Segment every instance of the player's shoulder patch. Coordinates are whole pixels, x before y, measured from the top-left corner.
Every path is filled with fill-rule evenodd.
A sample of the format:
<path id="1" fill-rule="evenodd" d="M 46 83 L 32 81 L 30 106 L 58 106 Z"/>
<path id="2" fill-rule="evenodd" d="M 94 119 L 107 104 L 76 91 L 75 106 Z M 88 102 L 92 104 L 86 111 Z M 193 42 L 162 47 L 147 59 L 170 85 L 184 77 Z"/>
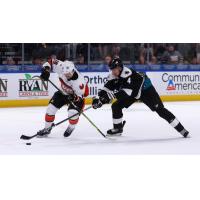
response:
<path id="1" fill-rule="evenodd" d="M 129 68 L 125 67 L 124 67 L 122 72 L 121 75 L 122 78 L 126 78 L 132 75 L 132 72 Z"/>

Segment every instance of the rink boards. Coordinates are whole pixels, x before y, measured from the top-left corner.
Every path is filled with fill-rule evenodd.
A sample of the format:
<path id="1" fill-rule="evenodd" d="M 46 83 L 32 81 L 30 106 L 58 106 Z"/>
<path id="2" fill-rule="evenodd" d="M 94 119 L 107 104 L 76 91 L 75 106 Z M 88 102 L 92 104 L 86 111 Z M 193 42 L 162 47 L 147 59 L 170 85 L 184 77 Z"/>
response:
<path id="1" fill-rule="evenodd" d="M 39 73 L 0 73 L 0 107 L 9 107 L 32 106 L 42 106 L 47 105 L 49 100 L 52 96 L 56 90 L 48 82 L 43 82 L 37 78 L 32 77 L 36 75 L 39 75 Z M 164 101 L 187 101 L 200 100 L 200 71 L 157 71 L 153 72 L 147 72 L 147 74 L 150 78 L 153 84 Z M 107 79 L 108 72 L 84 72 L 83 75 L 89 87 L 89 95 L 86 99 L 86 103 L 89 104 L 91 103 L 91 98 L 97 95 L 98 91 L 102 88 Z M 50 79 L 59 87 L 59 82 L 56 74 L 52 73 Z"/>

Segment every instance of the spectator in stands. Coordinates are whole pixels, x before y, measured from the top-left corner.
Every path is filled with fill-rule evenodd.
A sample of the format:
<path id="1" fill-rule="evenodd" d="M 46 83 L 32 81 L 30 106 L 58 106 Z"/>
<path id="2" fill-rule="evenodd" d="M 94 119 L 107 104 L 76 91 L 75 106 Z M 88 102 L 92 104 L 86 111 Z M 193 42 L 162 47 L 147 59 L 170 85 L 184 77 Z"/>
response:
<path id="1" fill-rule="evenodd" d="M 139 51 L 140 51 L 139 62 L 141 64 L 149 64 L 152 59 L 152 58 L 154 55 L 152 44 L 141 44 Z"/>
<path id="2" fill-rule="evenodd" d="M 168 48 L 164 53 L 165 54 L 163 54 L 161 59 L 162 63 L 169 64 L 176 64 L 183 63 L 183 57 L 179 51 L 175 50 L 175 49 L 174 45 L 170 44 Z"/>
<path id="3" fill-rule="evenodd" d="M 153 44 L 154 57 L 155 56 L 157 60 L 157 63 L 160 63 L 161 61 L 162 56 L 163 54 L 166 50 L 166 44 L 162 43 L 157 43 L 159 44 Z"/>
<path id="4" fill-rule="evenodd" d="M 103 43 L 99 43 L 98 46 L 98 48 L 101 60 L 103 58 L 107 55 L 107 54 L 109 50 L 109 46 L 112 44 Z"/>
<path id="5" fill-rule="evenodd" d="M 150 61 L 149 64 L 153 65 L 157 64 L 157 58 L 154 56 L 152 56 Z"/>
<path id="6" fill-rule="evenodd" d="M 79 54 L 77 59 L 77 63 L 75 64 L 86 64 L 85 61 L 85 59 L 83 54 Z"/>
<path id="7" fill-rule="evenodd" d="M 196 52 L 197 64 L 200 64 L 200 43 L 196 44 Z"/>
<path id="8" fill-rule="evenodd" d="M 79 64 L 83 64 L 87 63 L 88 57 L 87 59 L 88 55 L 88 44 L 86 43 L 81 43 L 77 45 L 76 50 L 76 56 Z"/>
<path id="9" fill-rule="evenodd" d="M 113 56 L 109 54 L 106 56 L 105 56 L 104 60 L 104 64 L 109 66 L 113 58 Z"/>
<path id="10" fill-rule="evenodd" d="M 48 57 L 52 54 L 52 51 L 48 44 L 44 43 L 39 43 L 35 48 L 32 53 L 33 63 L 34 64 L 39 65 Z"/>
<path id="11" fill-rule="evenodd" d="M 140 55 L 139 60 L 139 64 L 145 64 L 145 59 L 143 55 Z"/>
<path id="12" fill-rule="evenodd" d="M 119 44 L 113 44 L 112 47 L 112 51 L 113 57 L 117 57 L 116 58 L 120 56 L 120 52 L 121 48 Z"/>
<path id="13" fill-rule="evenodd" d="M 11 57 L 7 57 L 5 63 L 7 65 L 15 65 L 16 64 L 13 58 Z"/>
<path id="14" fill-rule="evenodd" d="M 36 57 L 34 59 L 33 57 L 32 63 L 35 65 L 42 65 L 44 61 L 42 58 Z"/>
<path id="15" fill-rule="evenodd" d="M 184 64 L 197 64 L 196 57 L 196 44 L 192 43 L 193 44 L 188 44 L 189 47 L 186 46 L 188 45 L 186 44 L 182 44 L 180 45 L 184 47 L 182 48 L 188 47 L 187 48 L 187 52 L 185 53 L 184 60 Z"/>
<path id="16" fill-rule="evenodd" d="M 191 64 L 195 65 L 199 63 L 197 63 L 197 58 L 195 57 L 193 57 L 191 61 Z"/>

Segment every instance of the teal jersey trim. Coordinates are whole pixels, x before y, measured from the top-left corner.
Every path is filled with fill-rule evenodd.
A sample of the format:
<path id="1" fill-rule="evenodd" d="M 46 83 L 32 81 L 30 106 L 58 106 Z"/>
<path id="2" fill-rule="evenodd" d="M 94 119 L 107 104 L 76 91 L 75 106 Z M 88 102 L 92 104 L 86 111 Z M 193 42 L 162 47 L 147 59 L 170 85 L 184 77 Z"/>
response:
<path id="1" fill-rule="evenodd" d="M 152 83 L 150 79 L 146 76 L 145 75 L 145 80 L 143 86 L 143 90 L 145 90 L 152 86 Z"/>

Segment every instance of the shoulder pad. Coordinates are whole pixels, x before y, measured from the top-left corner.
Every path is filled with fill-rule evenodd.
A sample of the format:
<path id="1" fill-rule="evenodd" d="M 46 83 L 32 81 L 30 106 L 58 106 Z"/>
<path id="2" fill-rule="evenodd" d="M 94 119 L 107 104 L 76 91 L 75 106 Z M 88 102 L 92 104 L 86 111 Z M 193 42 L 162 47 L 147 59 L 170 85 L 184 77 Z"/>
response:
<path id="1" fill-rule="evenodd" d="M 108 81 L 115 79 L 117 79 L 117 77 L 116 77 L 110 73 L 107 78 Z"/>
<path id="2" fill-rule="evenodd" d="M 44 68 L 47 67 L 51 68 L 51 64 L 50 66 L 49 62 L 46 62 L 42 65 Z"/>
<path id="3" fill-rule="evenodd" d="M 127 67 L 123 67 L 123 70 L 120 76 L 120 77 L 125 78 L 126 78 L 132 75 L 132 71 L 128 68 Z"/>

